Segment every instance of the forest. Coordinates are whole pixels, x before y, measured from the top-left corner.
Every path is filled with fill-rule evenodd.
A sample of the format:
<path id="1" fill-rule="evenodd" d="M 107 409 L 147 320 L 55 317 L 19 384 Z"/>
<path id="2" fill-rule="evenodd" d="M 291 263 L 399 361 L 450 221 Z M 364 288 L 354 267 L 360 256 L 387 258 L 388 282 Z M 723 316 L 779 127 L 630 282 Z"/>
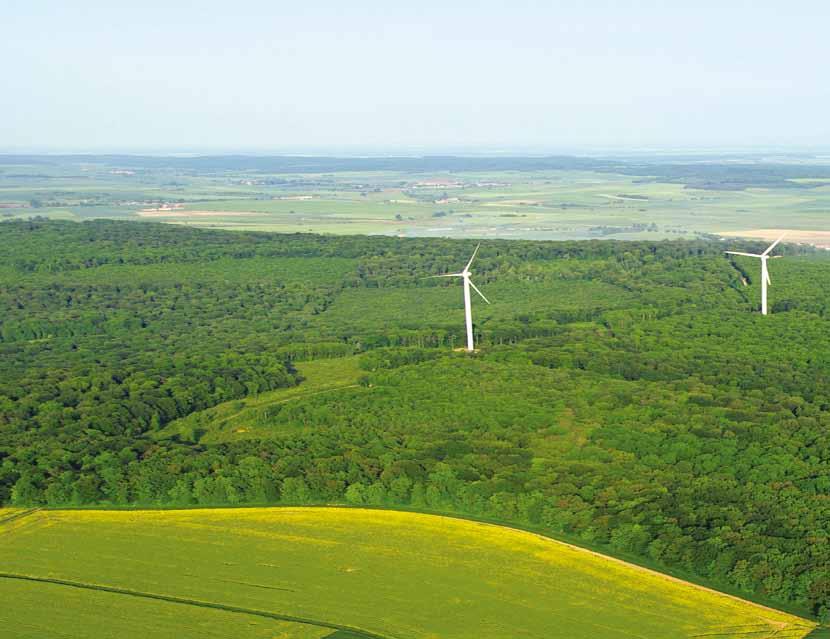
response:
<path id="1" fill-rule="evenodd" d="M 830 256 L 811 247 L 783 244 L 771 268 L 771 316 L 758 314 L 760 281 L 756 262 L 724 255 L 724 249 L 763 251 L 761 243 L 712 241 L 538 241 L 490 240 L 482 243 L 473 278 L 493 304 L 473 301 L 477 354 L 459 352 L 464 330 L 461 286 L 429 275 L 458 271 L 477 244 L 466 240 L 211 231 L 170 225 L 99 220 L 81 223 L 33 220 L 0 222 L 0 503 L 23 506 L 161 506 L 336 503 L 410 508 L 465 515 L 520 525 L 692 575 L 830 620 Z M 212 409 L 305 385 L 301 363 L 326 359 L 358 362 L 358 380 L 332 392 L 306 394 L 258 408 L 250 418 L 256 437 L 241 430 L 219 441 L 210 440 Z"/>

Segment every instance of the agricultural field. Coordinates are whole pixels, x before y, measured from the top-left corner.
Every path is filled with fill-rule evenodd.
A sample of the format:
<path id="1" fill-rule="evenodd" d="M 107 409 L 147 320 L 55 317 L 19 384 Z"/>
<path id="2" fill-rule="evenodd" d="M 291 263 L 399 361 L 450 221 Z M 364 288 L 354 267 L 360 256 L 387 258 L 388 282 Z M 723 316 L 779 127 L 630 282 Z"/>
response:
<path id="1" fill-rule="evenodd" d="M 678 639 L 707 636 L 737 639 L 744 637 L 799 639 L 815 628 L 813 622 L 708 590 L 534 534 L 493 525 L 430 515 L 380 510 L 329 508 L 257 508 L 162 511 L 37 511 L 9 532 L 0 527 L 0 590 L 4 604 L 0 611 L 4 630 L 18 636 L 59 637 L 140 636 L 133 623 L 147 617 L 139 632 L 144 636 L 210 636 L 310 638 L 319 637 L 432 638 L 530 637 Z M 100 608 L 108 609 L 115 625 L 101 625 Z M 263 617 L 263 613 L 286 617 L 284 621 Z"/>
<path id="2" fill-rule="evenodd" d="M 5 636 L 17 639 L 50 639 L 54 637 L 80 639 L 122 638 L 127 639 L 165 639 L 171 637 L 196 637 L 208 639 L 226 639 L 233 636 L 242 639 L 347 639 L 330 628 L 275 619 L 214 608 L 90 588 L 79 588 L 53 583 L 0 578 L 0 627 Z"/>
<path id="3" fill-rule="evenodd" d="M 250 158 L 246 164 L 237 158 L 200 158 L 189 161 L 158 158 L 70 157 L 53 159 L 0 156 L 0 216 L 11 219 L 37 215 L 75 221 L 98 218 L 158 221 L 204 228 L 337 234 L 379 234 L 406 237 L 458 237 L 567 240 L 599 238 L 635 239 L 694 238 L 714 234 L 751 237 L 761 231 L 789 229 L 796 240 L 826 246 L 830 211 L 830 167 L 823 164 L 765 164 L 755 159 L 714 158 L 674 163 L 658 159 L 642 162 L 571 158 L 488 161 L 459 158 L 365 162 L 330 159 Z"/>

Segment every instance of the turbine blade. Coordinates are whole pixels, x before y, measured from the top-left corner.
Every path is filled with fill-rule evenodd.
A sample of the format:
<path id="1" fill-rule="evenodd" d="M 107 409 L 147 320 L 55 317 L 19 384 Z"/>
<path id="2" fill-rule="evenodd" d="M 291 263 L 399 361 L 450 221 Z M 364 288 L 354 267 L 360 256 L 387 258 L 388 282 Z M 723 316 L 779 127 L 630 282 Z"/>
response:
<path id="1" fill-rule="evenodd" d="M 463 273 L 453 273 L 451 274 L 444 274 L 428 276 L 422 277 L 421 279 L 441 278 L 448 277 L 463 277 Z"/>
<path id="2" fill-rule="evenodd" d="M 761 255 L 757 254 L 733 251 L 725 251 L 726 254 L 737 255 L 751 257 L 762 257 Z"/>
<path id="3" fill-rule="evenodd" d="M 768 270 L 767 270 L 765 274 L 766 276 L 766 280 L 768 285 L 771 285 L 771 281 L 770 276 Z"/>
<path id="4" fill-rule="evenodd" d="M 464 271 L 467 272 L 473 262 L 480 247 L 480 244 L 478 244 L 472 256 L 469 261 L 465 267 Z"/>
<path id="5" fill-rule="evenodd" d="M 770 245 L 770 246 L 761 254 L 765 256 L 769 254 L 784 238 L 787 234 L 787 232 L 784 233 Z"/>
<path id="6" fill-rule="evenodd" d="M 468 279 L 470 285 L 482 298 L 487 304 L 490 304 L 489 300 L 487 299 L 475 285 L 473 282 Z"/>

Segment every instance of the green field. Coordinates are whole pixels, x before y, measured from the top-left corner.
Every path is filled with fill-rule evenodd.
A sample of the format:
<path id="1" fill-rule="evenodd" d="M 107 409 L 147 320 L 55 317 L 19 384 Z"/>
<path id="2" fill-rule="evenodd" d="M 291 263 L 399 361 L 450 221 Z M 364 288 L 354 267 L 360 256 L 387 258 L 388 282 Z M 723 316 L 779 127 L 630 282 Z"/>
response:
<path id="1" fill-rule="evenodd" d="M 316 639 L 335 636 L 331 628 L 236 613 L 216 608 L 178 603 L 150 598 L 42 582 L 0 579 L 0 627 L 4 636 L 16 639 L 41 639 L 55 637 L 85 639 L 119 638 L 130 639 L 162 639 L 174 636 L 204 639 L 224 639 L 228 637 L 241 637 L 253 639 Z"/>
<path id="2" fill-rule="evenodd" d="M 297 363 L 296 367 L 303 379 L 302 383 L 294 387 L 274 390 L 240 400 L 230 401 L 172 422 L 155 436 L 161 439 L 177 436 L 186 440 L 196 439 L 205 444 L 213 444 L 231 440 L 256 439 L 267 436 L 269 430 L 261 426 L 274 411 L 275 407 L 290 401 L 301 400 L 344 389 L 356 388 L 358 380 L 362 373 L 358 366 L 358 357 L 341 358 Z"/>
<path id="3" fill-rule="evenodd" d="M 306 638 L 328 636 L 336 627 L 387 639 L 509 637 L 587 639 L 664 639 L 702 637 L 799 639 L 815 627 L 812 622 L 711 591 L 527 532 L 440 516 L 377 510 L 326 508 L 273 508 L 163 511 L 39 511 L 0 527 L 0 584 L 2 628 L 13 637 L 210 636 Z M 305 620 L 306 624 L 290 624 L 262 616 L 267 614 Z M 53 581 L 20 580 L 14 576 Z"/>
<path id="4" fill-rule="evenodd" d="M 785 167 L 786 177 L 779 166 L 721 164 L 715 166 L 618 163 L 620 172 L 582 169 L 534 170 L 350 170 L 347 165 L 333 172 L 276 172 L 267 168 L 203 170 L 167 167 L 136 167 L 130 172 L 120 171 L 117 160 L 104 158 L 93 161 L 69 160 L 53 166 L 0 165 L 0 216 L 11 219 L 37 215 L 77 221 L 98 218 L 160 221 L 206 228 L 338 234 L 378 234 L 404 236 L 551 239 L 617 238 L 622 239 L 692 239 L 703 234 L 737 234 L 760 229 L 787 229 L 827 233 L 830 208 L 830 181 L 825 175 L 826 167 Z M 822 237 L 815 240 L 827 245 L 830 239 Z M 745 169 L 734 178 L 736 166 Z"/>
<path id="5" fill-rule="evenodd" d="M 500 185 L 483 190 L 474 186 L 483 177 L 475 174 L 452 175 L 466 185 L 449 193 L 439 188 L 422 200 L 410 200 L 400 188 L 389 188 L 367 195 L 325 192 L 311 193 L 312 200 L 298 201 L 284 200 L 268 201 L 224 200 L 186 205 L 183 210 L 164 214 L 144 213 L 152 219 L 216 228 L 244 230 L 307 231 L 330 233 L 372 233 L 393 235 L 534 239 L 585 239 L 593 237 L 612 237 L 629 239 L 694 238 L 699 233 L 735 233 L 751 229 L 780 228 L 827 230 L 830 205 L 830 187 L 823 186 L 803 191 L 788 189 L 750 189 L 739 191 L 705 191 L 686 188 L 682 185 L 647 182 L 627 176 L 566 171 L 543 174 L 500 174 L 487 177 Z M 649 229 L 634 228 L 638 225 L 655 225 Z"/>

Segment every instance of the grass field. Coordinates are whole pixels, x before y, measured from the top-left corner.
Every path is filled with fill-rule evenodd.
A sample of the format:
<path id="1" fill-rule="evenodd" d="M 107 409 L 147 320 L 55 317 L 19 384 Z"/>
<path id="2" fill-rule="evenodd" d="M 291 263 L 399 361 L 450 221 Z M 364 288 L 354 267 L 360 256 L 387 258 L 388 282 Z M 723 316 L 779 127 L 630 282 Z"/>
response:
<path id="1" fill-rule="evenodd" d="M 98 217 L 160 221 L 202 227 L 238 230 L 495 238 L 568 239 L 607 237 L 626 239 L 693 238 L 701 233 L 748 234 L 761 229 L 787 228 L 802 232 L 827 231 L 830 208 L 830 185 L 826 180 L 792 179 L 787 187 L 776 186 L 718 190 L 686 187 L 683 183 L 653 181 L 650 177 L 580 170 L 449 172 L 348 171 L 325 174 L 212 173 L 139 171 L 137 175 L 114 175 L 105 167 L 85 167 L 81 176 L 56 168 L 38 168 L 38 178 L 15 178 L 23 168 L 0 168 L 0 214 L 8 218 L 42 215 L 59 219 L 84 220 Z"/>
<path id="2" fill-rule="evenodd" d="M 798 639 L 813 630 L 812 622 L 710 591 L 529 533 L 492 525 L 430 515 L 363 509 L 313 508 L 173 510 L 169 511 L 39 511 L 15 520 L 0 544 L 1 617 L 4 630 L 14 637 L 63 637 L 138 636 L 132 620 L 152 619 L 139 627 L 144 636 L 322 637 L 332 634 L 312 625 L 289 625 L 262 616 L 269 613 L 386 638 L 614 638 L 664 639 L 701 637 Z M 12 579 L 12 575 L 51 579 L 51 583 Z"/>
<path id="3" fill-rule="evenodd" d="M 163 438 L 178 435 L 185 439 L 192 440 L 197 432 L 199 441 L 206 444 L 234 440 L 259 438 L 268 435 L 260 424 L 268 414 L 269 407 L 347 388 L 354 388 L 363 371 L 359 369 L 357 356 L 296 363 L 296 368 L 304 380 L 298 385 L 288 388 L 281 388 L 241 400 L 227 402 L 174 421 L 167 425 L 157 436 Z"/>
<path id="4" fill-rule="evenodd" d="M 171 637 L 198 637 L 202 639 L 225 639 L 229 637 L 242 637 L 254 639 L 315 639 L 332 636 L 332 629 L 318 626 L 264 618 L 208 608 L 50 583 L 0 579 L 0 627 L 2 636 L 17 639 L 41 639 L 49 637 L 68 637 L 90 639 L 116 638 L 121 639 L 163 639 Z"/>
<path id="5" fill-rule="evenodd" d="M 531 239 L 581 239 L 606 236 L 635 239 L 694 237 L 698 232 L 731 234 L 750 229 L 781 227 L 806 230 L 827 229 L 827 214 L 830 209 L 830 187 L 823 186 L 801 191 L 789 189 L 750 189 L 739 191 L 705 191 L 610 174 L 561 171 L 541 174 L 498 173 L 487 178 L 498 182 L 498 187 L 480 188 L 475 185 L 482 179 L 479 174 L 454 174 L 465 186 L 449 191 L 439 189 L 419 193 L 420 199 L 413 200 L 400 188 L 386 188 L 368 194 L 341 192 L 312 192 L 310 200 L 222 200 L 185 206 L 152 219 L 209 227 L 245 230 L 308 231 L 331 233 L 367 233 L 461 237 L 507 237 Z M 649 230 L 634 227 L 638 225 L 656 225 Z"/>

